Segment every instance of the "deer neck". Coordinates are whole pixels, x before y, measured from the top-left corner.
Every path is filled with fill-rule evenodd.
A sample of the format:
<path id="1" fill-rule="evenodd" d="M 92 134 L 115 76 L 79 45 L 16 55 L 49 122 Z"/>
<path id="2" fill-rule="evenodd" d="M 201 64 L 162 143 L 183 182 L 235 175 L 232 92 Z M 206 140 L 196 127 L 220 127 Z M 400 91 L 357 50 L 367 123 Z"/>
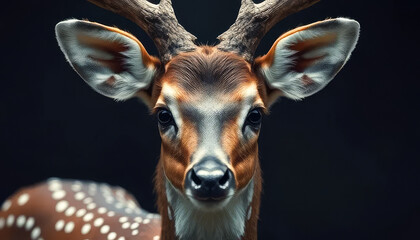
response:
<path id="1" fill-rule="evenodd" d="M 162 227 L 161 240 L 190 239 L 204 240 L 211 239 L 230 239 L 235 240 L 239 239 L 246 240 L 257 239 L 257 224 L 259 212 L 260 198 L 262 183 L 260 166 L 257 160 L 257 163 L 255 175 L 248 185 L 243 189 L 224 207 L 220 209 L 211 211 L 204 211 L 197 208 L 167 180 L 164 172 L 162 160 L 160 160 L 157 168 L 155 180 L 155 187 L 157 194 L 157 205 L 162 218 Z"/>

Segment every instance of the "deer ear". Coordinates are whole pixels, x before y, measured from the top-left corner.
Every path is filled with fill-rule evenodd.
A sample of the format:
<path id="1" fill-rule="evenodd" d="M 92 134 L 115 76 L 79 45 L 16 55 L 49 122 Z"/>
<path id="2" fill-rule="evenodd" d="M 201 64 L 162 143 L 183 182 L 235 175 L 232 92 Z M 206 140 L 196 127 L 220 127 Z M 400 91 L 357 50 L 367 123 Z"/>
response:
<path id="1" fill-rule="evenodd" d="M 264 77 L 270 90 L 279 90 L 277 91 L 271 91 L 273 95 L 276 92 L 285 97 L 298 100 L 311 95 L 317 92 L 323 88 L 330 82 L 343 66 L 349 58 L 356 44 L 359 33 L 359 23 L 353 20 L 344 18 L 338 18 L 318 22 L 289 31 L 278 38 L 270 50 L 266 55 L 255 60 L 255 64 Z M 269 101 L 273 101 L 275 97 L 269 95 Z"/>
<path id="2" fill-rule="evenodd" d="M 151 83 L 155 74 L 159 61 L 155 58 L 149 55 L 139 40 L 130 34 L 119 29 L 87 21 L 77 20 L 67 20 L 57 24 L 55 29 L 58 42 L 60 47 L 70 64 L 79 75 L 96 91 L 106 96 L 119 100 L 124 100 L 130 98 L 139 91 L 147 88 Z"/>

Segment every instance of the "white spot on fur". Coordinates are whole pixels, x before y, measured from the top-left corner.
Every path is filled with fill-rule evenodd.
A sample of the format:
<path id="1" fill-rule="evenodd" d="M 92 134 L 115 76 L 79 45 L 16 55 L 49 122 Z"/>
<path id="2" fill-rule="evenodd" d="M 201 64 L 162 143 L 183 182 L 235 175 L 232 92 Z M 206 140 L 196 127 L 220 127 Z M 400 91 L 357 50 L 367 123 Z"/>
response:
<path id="1" fill-rule="evenodd" d="M 100 232 L 103 234 L 105 234 L 109 232 L 110 228 L 110 226 L 109 225 L 105 225 L 101 227 Z"/>
<path id="2" fill-rule="evenodd" d="M 130 225 L 130 223 L 128 222 L 126 222 L 122 224 L 122 228 L 124 229 L 128 229 Z"/>
<path id="3" fill-rule="evenodd" d="M 56 222 L 55 226 L 55 230 L 57 231 L 61 231 L 64 227 L 65 223 L 64 220 L 60 220 Z"/>
<path id="4" fill-rule="evenodd" d="M 120 223 L 123 223 L 128 221 L 128 217 L 122 216 L 124 217 L 120 217 L 119 220 Z"/>
<path id="5" fill-rule="evenodd" d="M 88 223 L 86 223 L 86 225 L 85 223 L 81 229 L 81 233 L 84 235 L 88 234 L 91 229 L 91 225 Z"/>
<path id="6" fill-rule="evenodd" d="M 10 200 L 6 200 L 2 205 L 2 211 L 5 211 L 9 210 L 10 206 L 11 208 L 12 202 Z"/>
<path id="7" fill-rule="evenodd" d="M 116 238 L 117 234 L 114 232 L 112 232 L 108 234 L 107 239 L 110 240 L 114 240 Z"/>
<path id="8" fill-rule="evenodd" d="M 64 229 L 64 232 L 67 233 L 71 233 L 73 230 L 75 226 L 74 222 L 71 221 L 67 223 Z"/>
<path id="9" fill-rule="evenodd" d="M 34 226 L 35 220 L 33 217 L 29 217 L 26 222 L 25 229 L 28 230 L 29 230 Z"/>
<path id="10" fill-rule="evenodd" d="M 56 200 L 59 200 L 65 197 L 66 193 L 64 190 L 57 190 L 59 191 L 54 191 L 52 194 L 52 198 Z"/>
<path id="11" fill-rule="evenodd" d="M 5 219 L 1 217 L 0 218 L 0 229 L 3 229 L 5 225 Z"/>
<path id="12" fill-rule="evenodd" d="M 138 208 L 136 203 L 132 200 L 131 199 L 127 201 L 127 205 L 131 208 L 133 209 L 137 209 Z"/>
<path id="13" fill-rule="evenodd" d="M 133 213 L 133 209 L 129 208 L 125 208 L 125 212 L 128 214 L 132 214 Z"/>
<path id="14" fill-rule="evenodd" d="M 91 210 L 95 208 L 96 206 L 96 204 L 92 202 L 93 203 L 89 203 L 86 208 L 89 210 Z"/>
<path id="15" fill-rule="evenodd" d="M 59 201 L 56 205 L 56 208 L 55 208 L 57 212 L 62 212 L 67 209 L 67 208 L 69 205 L 70 204 L 66 201 L 64 200 Z"/>
<path id="16" fill-rule="evenodd" d="M 69 217 L 73 215 L 76 211 L 76 208 L 72 206 L 70 207 L 65 211 L 65 215 Z"/>
<path id="17" fill-rule="evenodd" d="M 93 213 L 87 213 L 83 218 L 84 221 L 87 222 L 93 219 L 94 215 Z"/>
<path id="18" fill-rule="evenodd" d="M 26 217 L 24 215 L 20 215 L 17 219 L 16 222 L 16 226 L 20 228 L 21 227 L 23 227 L 26 221 Z"/>
<path id="19" fill-rule="evenodd" d="M 22 194 L 21 197 L 20 195 L 17 201 L 18 205 L 21 206 L 25 205 L 28 201 L 29 199 L 29 194 L 25 193 L 26 194 Z"/>
<path id="20" fill-rule="evenodd" d="M 62 187 L 61 181 L 57 180 L 50 180 L 48 183 L 49 186 L 48 187 L 49 190 L 52 191 L 56 191 L 61 189 Z"/>
<path id="21" fill-rule="evenodd" d="M 9 227 L 11 227 L 13 224 L 15 219 L 14 215 L 9 215 L 7 218 L 6 222 L 6 226 Z"/>
<path id="22" fill-rule="evenodd" d="M 105 196 L 105 200 L 108 204 L 112 204 L 114 202 L 114 198 L 111 196 Z"/>
<path id="23" fill-rule="evenodd" d="M 104 219 L 102 218 L 99 218 L 95 219 L 93 224 L 94 224 L 95 227 L 99 227 L 100 226 L 104 223 Z"/>
<path id="24" fill-rule="evenodd" d="M 74 197 L 76 200 L 81 200 L 85 198 L 85 193 L 83 192 L 77 192 Z"/>
<path id="25" fill-rule="evenodd" d="M 76 183 L 72 184 L 71 189 L 75 192 L 77 192 L 81 190 L 82 188 L 82 183 L 78 182 L 74 182 Z"/>
<path id="26" fill-rule="evenodd" d="M 115 205 L 116 208 L 119 209 L 123 208 L 123 203 L 119 202 L 118 201 Z"/>
<path id="27" fill-rule="evenodd" d="M 107 211 L 107 209 L 103 207 L 99 207 L 101 208 L 98 208 L 98 213 L 101 214 L 105 214 Z"/>
<path id="28" fill-rule="evenodd" d="M 87 211 L 84 209 L 79 209 L 76 213 L 76 217 L 81 217 L 85 215 Z"/>
<path id="29" fill-rule="evenodd" d="M 132 223 L 130 227 L 131 229 L 135 229 L 139 227 L 139 223 L 135 222 L 136 223 Z"/>
<path id="30" fill-rule="evenodd" d="M 38 238 L 39 237 L 41 233 L 41 229 L 39 227 L 35 227 L 32 231 L 31 234 L 31 238 L 34 239 Z"/>
<path id="31" fill-rule="evenodd" d="M 107 214 L 107 216 L 111 217 L 115 216 L 115 212 L 113 211 L 109 211 Z"/>

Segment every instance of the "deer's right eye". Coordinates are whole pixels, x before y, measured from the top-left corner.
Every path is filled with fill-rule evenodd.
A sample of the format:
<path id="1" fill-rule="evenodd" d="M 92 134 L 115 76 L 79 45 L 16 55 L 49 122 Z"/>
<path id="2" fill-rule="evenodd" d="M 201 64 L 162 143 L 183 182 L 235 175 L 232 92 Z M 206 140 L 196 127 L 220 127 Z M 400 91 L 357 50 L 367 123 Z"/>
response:
<path id="1" fill-rule="evenodd" d="M 159 123 L 162 127 L 168 126 L 172 124 L 174 121 L 171 112 L 165 109 L 162 109 L 158 111 L 157 116 Z"/>

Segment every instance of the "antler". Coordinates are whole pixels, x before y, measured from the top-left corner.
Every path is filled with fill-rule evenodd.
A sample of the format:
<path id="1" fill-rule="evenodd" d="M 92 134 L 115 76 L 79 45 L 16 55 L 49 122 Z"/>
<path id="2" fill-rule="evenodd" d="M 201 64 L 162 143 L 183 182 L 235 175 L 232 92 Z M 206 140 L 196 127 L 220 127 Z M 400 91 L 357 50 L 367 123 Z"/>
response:
<path id="1" fill-rule="evenodd" d="M 161 60 L 165 63 L 180 52 L 193 51 L 197 47 L 194 43 L 196 37 L 184 29 L 177 21 L 172 5 L 171 0 L 161 0 L 159 4 L 155 4 L 151 3 L 146 0 L 87 0 L 105 9 L 112 11 L 129 19 L 141 27 L 149 36 L 154 42 L 160 55 Z"/>
<path id="2" fill-rule="evenodd" d="M 304 9 L 319 1 L 320 0 L 265 0 L 264 2 L 256 4 L 251 0 L 242 0 L 238 16 L 234 24 L 224 33 L 218 36 L 220 42 L 217 46 L 220 50 L 239 53 L 238 54 L 243 56 L 246 60 L 251 62 L 253 59 L 253 55 L 260 41 L 264 36 L 274 25 L 287 16 Z"/>

